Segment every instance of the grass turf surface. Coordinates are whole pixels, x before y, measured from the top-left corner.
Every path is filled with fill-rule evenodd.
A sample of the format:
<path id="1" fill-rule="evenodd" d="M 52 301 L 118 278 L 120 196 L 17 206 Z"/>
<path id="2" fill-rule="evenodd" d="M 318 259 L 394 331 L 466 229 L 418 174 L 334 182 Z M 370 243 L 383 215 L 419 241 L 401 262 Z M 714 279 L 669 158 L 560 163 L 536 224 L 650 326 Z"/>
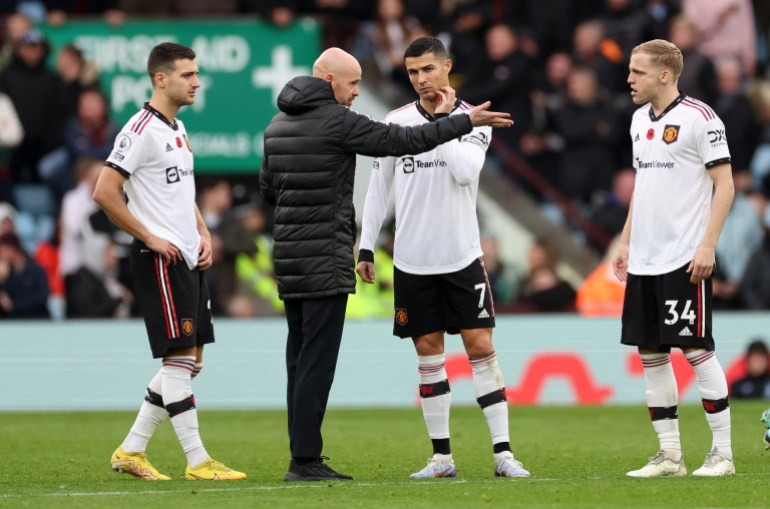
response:
<path id="1" fill-rule="evenodd" d="M 331 467 L 355 477 L 351 483 L 285 483 L 282 479 L 289 462 L 284 411 L 200 411 L 200 424 L 205 445 L 213 457 L 236 469 L 248 472 L 247 482 L 193 482 L 184 480 L 185 459 L 169 423 L 164 423 L 151 442 L 147 453 L 157 468 L 175 479 L 169 482 L 145 482 L 111 472 L 108 459 L 133 422 L 133 412 L 74 413 L 0 413 L 0 507 L 152 508 L 177 506 L 186 509 L 202 508 L 255 507 L 406 508 L 487 507 L 767 507 L 770 503 L 770 452 L 765 454 L 761 441 L 764 428 L 758 419 L 768 402 L 732 403 L 733 447 L 738 475 L 728 478 L 628 479 L 623 473 L 640 467 L 657 451 L 657 442 L 644 407 L 512 407 L 510 428 L 514 453 L 534 475 L 529 480 L 494 479 L 489 434 L 479 408 L 453 408 L 451 417 L 452 447 L 459 474 L 456 479 L 410 480 L 408 474 L 422 467 L 430 454 L 430 445 L 419 409 L 354 410 L 329 410 L 324 427 L 325 449 Z M 689 472 L 699 467 L 710 445 L 710 433 L 701 407 L 685 406 L 679 409 L 683 448 Z"/>

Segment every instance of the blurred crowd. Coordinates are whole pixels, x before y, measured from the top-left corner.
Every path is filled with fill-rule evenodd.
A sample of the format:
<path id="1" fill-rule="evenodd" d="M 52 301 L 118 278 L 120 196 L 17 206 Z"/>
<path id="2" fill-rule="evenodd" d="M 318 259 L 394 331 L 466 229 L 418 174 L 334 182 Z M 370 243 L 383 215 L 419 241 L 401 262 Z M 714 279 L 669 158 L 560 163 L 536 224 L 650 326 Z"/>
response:
<path id="1" fill-rule="evenodd" d="M 628 61 L 632 47 L 650 38 L 668 38 L 683 50 L 686 63 L 679 90 L 710 104 L 725 123 L 733 164 L 737 196 L 717 250 L 717 270 L 714 281 L 715 306 L 727 309 L 770 309 L 770 47 L 770 2 L 759 0 L 304 0 L 200 0 L 30 1 L 0 2 L 3 29 L 0 38 L 0 317 L 107 317 L 136 315 L 126 262 L 128 237 L 115 229 L 91 198 L 93 186 L 119 128 L 112 122 L 97 70 L 73 44 L 54 49 L 36 24 L 61 25 L 79 17 L 98 18 L 116 26 L 133 17 L 197 17 L 255 15 L 282 27 L 307 14 L 322 21 L 324 46 L 341 46 L 361 60 L 367 82 L 380 82 L 383 98 L 394 106 L 415 98 L 403 68 L 403 49 L 418 36 L 435 35 L 445 41 L 454 63 L 452 77 L 458 96 L 472 104 L 491 99 L 495 108 L 512 113 L 515 128 L 496 133 L 489 158 L 530 195 L 546 213 L 606 260 L 580 284 L 561 276 L 559 257 L 547 240 L 537 238 L 527 249 L 526 266 L 512 267 L 493 233 L 482 228 L 482 242 L 496 305 L 500 312 L 578 311 L 591 316 L 619 315 L 624 290 L 607 264 L 614 246 L 609 242 L 623 227 L 635 182 L 628 131 L 634 109 L 626 82 Z M 198 179 L 199 207 L 213 235 L 215 266 L 208 272 L 215 315 L 244 317 L 282 313 L 272 273 L 270 219 L 250 178 L 202 177 Z M 361 285 L 349 305 L 349 317 L 390 317 L 392 307 L 392 224 L 382 235 L 376 286 Z M 567 202 L 602 233 L 598 236 L 584 235 L 577 220 L 554 202 Z"/>

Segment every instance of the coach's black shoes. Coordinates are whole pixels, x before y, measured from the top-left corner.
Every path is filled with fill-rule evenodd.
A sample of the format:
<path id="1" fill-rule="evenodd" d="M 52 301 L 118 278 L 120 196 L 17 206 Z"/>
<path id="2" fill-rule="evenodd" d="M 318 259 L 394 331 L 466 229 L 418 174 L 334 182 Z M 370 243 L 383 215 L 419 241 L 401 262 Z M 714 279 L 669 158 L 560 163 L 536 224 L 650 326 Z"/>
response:
<path id="1" fill-rule="evenodd" d="M 351 476 L 339 473 L 334 470 L 322 461 L 328 457 L 322 457 L 305 464 L 300 464 L 294 459 L 290 460 L 289 468 L 284 478 L 285 481 L 335 481 L 352 480 Z"/>

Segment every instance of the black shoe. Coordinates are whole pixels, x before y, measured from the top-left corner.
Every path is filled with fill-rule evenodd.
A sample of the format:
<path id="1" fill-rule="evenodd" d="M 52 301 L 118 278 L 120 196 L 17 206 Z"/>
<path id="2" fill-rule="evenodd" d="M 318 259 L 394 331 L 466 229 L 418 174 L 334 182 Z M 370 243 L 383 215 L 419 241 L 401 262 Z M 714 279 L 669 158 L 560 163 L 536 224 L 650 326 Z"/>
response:
<path id="1" fill-rule="evenodd" d="M 309 464 L 301 465 L 297 464 L 293 458 L 290 462 L 289 468 L 284 478 L 285 481 L 315 481 L 346 480 L 352 480 L 352 477 L 335 471 L 322 461 L 327 457 L 322 457 Z"/>

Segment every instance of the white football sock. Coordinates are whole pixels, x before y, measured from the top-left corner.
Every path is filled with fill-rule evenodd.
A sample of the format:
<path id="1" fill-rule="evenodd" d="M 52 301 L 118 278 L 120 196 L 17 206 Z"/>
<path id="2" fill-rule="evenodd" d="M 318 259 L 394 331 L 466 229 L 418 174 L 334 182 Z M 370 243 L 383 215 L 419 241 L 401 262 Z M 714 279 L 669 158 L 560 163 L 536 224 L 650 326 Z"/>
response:
<path id="1" fill-rule="evenodd" d="M 195 366 L 195 356 L 181 356 L 179 357 L 165 357 L 161 372 L 163 400 L 178 438 L 187 457 L 188 466 L 195 467 L 210 457 L 202 444 L 199 432 L 198 418 L 192 391 L 191 377 Z"/>
<path id="2" fill-rule="evenodd" d="M 161 390 L 161 374 L 159 370 L 148 385 L 146 395 L 133 425 L 131 429 L 121 445 L 125 452 L 133 452 L 138 453 L 145 452 L 148 443 L 155 431 L 166 418 L 168 414 L 164 407 L 150 402 L 151 400 L 162 405 Z"/>
<path id="3" fill-rule="evenodd" d="M 707 419 L 713 435 L 712 446 L 728 458 L 732 460 L 731 439 L 731 418 L 728 400 L 728 389 L 725 374 L 713 351 L 703 349 L 684 354 L 696 373 L 699 389 Z"/>
<path id="4" fill-rule="evenodd" d="M 445 354 L 428 356 L 417 356 L 422 411 L 430 439 L 446 439 L 450 438 L 449 427 L 449 413 L 451 402 L 451 394 L 445 368 Z"/>
<path id="5" fill-rule="evenodd" d="M 503 377 L 494 352 L 487 356 L 478 358 L 470 358 L 473 375 L 473 382 L 475 395 L 487 422 L 493 444 L 504 442 L 510 442 L 508 424 L 508 406 L 505 397 L 505 387 Z"/>
<path id="6" fill-rule="evenodd" d="M 678 418 L 678 388 L 669 353 L 656 353 L 654 354 L 640 354 L 644 371 L 644 378 L 646 390 L 645 397 L 650 413 L 652 423 L 660 442 L 660 449 L 667 452 L 672 459 L 678 461 L 681 457 L 681 448 Z"/>

